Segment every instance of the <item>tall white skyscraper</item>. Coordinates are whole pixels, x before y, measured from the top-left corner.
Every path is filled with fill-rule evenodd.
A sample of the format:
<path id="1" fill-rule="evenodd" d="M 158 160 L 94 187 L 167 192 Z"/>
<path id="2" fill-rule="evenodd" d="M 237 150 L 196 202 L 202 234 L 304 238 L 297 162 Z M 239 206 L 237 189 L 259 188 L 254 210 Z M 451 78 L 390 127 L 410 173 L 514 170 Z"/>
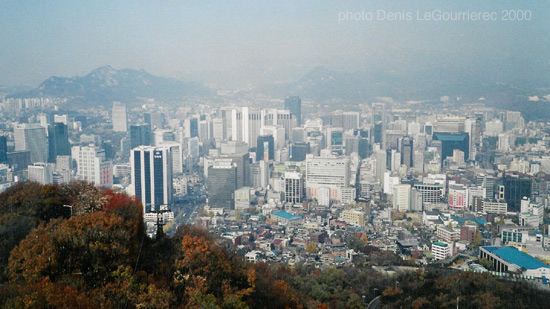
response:
<path id="1" fill-rule="evenodd" d="M 144 208 L 144 214 L 148 213 L 152 210 L 158 210 L 161 205 L 165 206 L 171 204 L 173 191 L 172 186 L 172 154 L 169 146 L 140 146 L 131 150 L 131 186 L 135 195 L 140 198 Z"/>
<path id="2" fill-rule="evenodd" d="M 123 104 L 119 102 L 113 102 L 112 113 L 113 130 L 116 132 L 127 132 L 127 110 L 126 105 Z"/>
<path id="3" fill-rule="evenodd" d="M 73 146 L 71 149 L 71 157 L 76 161 L 77 167 L 77 171 L 76 178 L 82 180 L 98 185 L 98 186 L 111 187 L 113 183 L 112 162 L 105 159 L 105 151 L 97 147 L 91 145 L 89 146 Z"/>
<path id="4" fill-rule="evenodd" d="M 48 145 L 46 137 L 46 129 L 38 124 L 23 124 L 16 127 L 14 131 L 15 143 L 15 151 L 29 151 L 30 155 L 31 163 L 38 162 L 47 162 L 48 156 Z"/>

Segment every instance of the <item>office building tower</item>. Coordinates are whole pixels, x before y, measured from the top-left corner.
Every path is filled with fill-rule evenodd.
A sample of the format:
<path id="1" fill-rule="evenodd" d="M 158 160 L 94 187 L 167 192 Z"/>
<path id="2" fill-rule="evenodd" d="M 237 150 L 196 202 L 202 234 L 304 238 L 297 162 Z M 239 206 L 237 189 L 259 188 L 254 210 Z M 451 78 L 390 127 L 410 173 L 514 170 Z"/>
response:
<path id="1" fill-rule="evenodd" d="M 144 214 L 169 206 L 172 202 L 173 189 L 172 185 L 173 181 L 172 172 L 172 154 L 169 147 L 161 146 L 156 147 L 150 146 L 140 146 L 131 150 L 131 184 L 134 194 L 139 197 L 144 208 Z"/>
<path id="2" fill-rule="evenodd" d="M 174 142 L 166 142 L 158 146 L 164 147 L 168 147 L 170 149 L 172 162 L 172 175 L 184 173 L 183 172 L 183 156 L 182 145 L 178 143 Z"/>
<path id="3" fill-rule="evenodd" d="M 15 141 L 15 151 L 29 151 L 31 163 L 38 162 L 47 162 L 48 156 L 48 147 L 45 128 L 37 124 L 23 124 L 16 127 L 14 131 Z"/>
<path id="4" fill-rule="evenodd" d="M 342 126 L 344 131 L 350 130 L 354 130 L 358 128 L 359 128 L 359 124 L 360 116 L 359 112 L 343 112 L 342 115 Z"/>
<path id="5" fill-rule="evenodd" d="M 18 171 L 26 169 L 31 163 L 31 156 L 30 151 L 16 151 L 12 152 L 8 152 L 7 154 L 7 158 L 8 164 L 13 170 L 14 171 Z"/>
<path id="6" fill-rule="evenodd" d="M 186 118 L 184 121 L 184 125 L 185 137 L 190 138 L 198 137 L 199 133 L 199 122 L 198 118 L 194 117 L 190 117 L 192 118 Z"/>
<path id="7" fill-rule="evenodd" d="M 244 153 L 239 153 L 227 155 L 226 157 L 231 159 L 236 166 L 237 178 L 237 183 L 236 181 L 237 188 L 248 185 L 250 168 L 250 162 L 249 153 L 248 152 Z"/>
<path id="8" fill-rule="evenodd" d="M 212 135 L 212 125 L 211 121 L 207 120 L 200 120 L 198 125 L 199 127 L 199 132 L 198 136 L 200 142 L 204 143 L 211 139 Z"/>
<path id="9" fill-rule="evenodd" d="M 111 187 L 113 183 L 112 162 L 106 160 L 105 151 L 95 146 L 91 145 L 89 146 L 73 146 L 71 149 L 71 157 L 75 160 L 77 169 L 76 175 L 77 179 L 86 181 L 94 184 L 98 186 Z"/>
<path id="10" fill-rule="evenodd" d="M 266 188 L 269 183 L 270 174 L 269 163 L 266 161 L 261 160 L 254 163 L 250 164 L 250 177 L 249 186 L 257 188 Z"/>
<path id="11" fill-rule="evenodd" d="M 310 153 L 310 144 L 308 143 L 291 143 L 289 149 L 289 157 L 290 161 L 292 161 L 297 162 L 306 160 L 306 156 Z"/>
<path id="12" fill-rule="evenodd" d="M 285 195 L 285 202 L 293 204 L 298 204 L 302 202 L 303 196 L 303 179 L 301 173 L 296 171 L 285 171 L 284 175 Z"/>
<path id="13" fill-rule="evenodd" d="M 274 140 L 273 136 L 269 135 L 261 135 L 257 137 L 256 158 L 257 161 L 263 160 L 265 161 L 274 160 L 274 155 L 275 151 L 274 146 Z"/>
<path id="14" fill-rule="evenodd" d="M 295 127 L 297 128 L 293 128 L 292 131 L 291 141 L 299 143 L 302 143 L 307 141 L 307 134 L 306 130 L 302 127 Z"/>
<path id="15" fill-rule="evenodd" d="M 53 171 L 51 166 L 47 163 L 39 162 L 32 165 L 28 167 L 28 178 L 30 181 L 34 181 L 39 183 L 43 185 L 45 184 L 49 184 L 53 183 Z"/>
<path id="16" fill-rule="evenodd" d="M 231 159 L 218 159 L 214 161 L 213 165 L 208 168 L 208 177 L 207 181 L 208 193 L 208 200 L 207 202 L 210 208 L 217 208 L 234 209 L 234 192 L 237 187 L 237 168 Z"/>
<path id="17" fill-rule="evenodd" d="M 344 153 L 343 133 L 342 128 L 327 128 L 326 132 L 327 148 L 328 149 L 330 150 L 332 154 L 337 155 L 343 155 Z"/>
<path id="18" fill-rule="evenodd" d="M 410 168 L 414 166 L 413 155 L 413 138 L 408 136 L 404 136 L 406 137 L 401 138 L 400 143 L 401 160 L 401 164 L 402 164 Z"/>
<path id="19" fill-rule="evenodd" d="M 393 208 L 398 211 L 403 212 L 411 210 L 411 184 L 394 184 L 393 187 L 393 194 L 392 198 L 393 202 Z"/>
<path id="20" fill-rule="evenodd" d="M 226 140 L 227 138 L 226 120 L 223 118 L 212 119 L 212 137 L 215 139 L 222 140 Z"/>
<path id="21" fill-rule="evenodd" d="M 464 132 L 457 132 L 459 133 L 451 132 L 434 132 L 433 137 L 433 141 L 441 141 L 441 162 L 447 158 L 453 156 L 453 151 L 456 149 L 460 150 L 464 152 L 464 159 L 468 161 L 469 155 L 469 135 Z"/>
<path id="22" fill-rule="evenodd" d="M 156 112 L 157 113 L 145 113 L 144 116 L 144 122 L 149 125 L 150 129 L 160 129 L 164 128 L 165 120 L 164 113 L 160 113 Z"/>
<path id="23" fill-rule="evenodd" d="M 7 137 L 5 136 L 0 136 L 0 163 L 6 163 L 8 162 L 7 153 L 8 152 L 7 145 Z"/>
<path id="24" fill-rule="evenodd" d="M 313 198 L 317 198 L 320 188 L 327 188 L 329 191 L 330 200 L 340 200 L 342 188 L 349 187 L 351 175 L 349 158 L 343 157 L 338 157 L 334 156 L 326 157 L 315 157 L 309 154 L 306 159 L 306 196 Z"/>
<path id="25" fill-rule="evenodd" d="M 442 185 L 436 184 L 414 184 L 414 189 L 419 193 L 421 197 L 422 205 L 421 209 L 426 209 L 426 205 L 429 204 L 440 203 L 443 189 Z"/>
<path id="26" fill-rule="evenodd" d="M 127 132 L 127 110 L 126 105 L 123 104 L 119 102 L 113 102 L 112 111 L 112 115 L 113 131 L 118 132 Z"/>
<path id="27" fill-rule="evenodd" d="M 504 199 L 508 205 L 508 211 L 513 212 L 517 212 L 521 210 L 521 202 L 524 197 L 531 198 L 532 182 L 532 177 L 528 175 L 515 172 L 506 172 L 503 177 L 504 193 Z"/>
<path id="28" fill-rule="evenodd" d="M 301 99 L 297 96 L 290 96 L 292 97 L 287 97 L 285 100 L 285 109 L 290 111 L 290 112 L 296 119 L 297 126 L 301 126 L 302 122 L 301 103 Z"/>
<path id="29" fill-rule="evenodd" d="M 468 190 L 465 185 L 457 184 L 449 184 L 448 203 L 449 209 L 458 210 L 468 210 L 469 206 L 469 199 Z"/>
<path id="30" fill-rule="evenodd" d="M 60 123 L 54 123 L 48 127 L 48 141 L 49 139 L 48 148 L 48 162 L 53 163 L 56 161 L 56 157 L 62 155 L 70 155 L 70 146 L 68 136 L 68 132 L 67 125 Z"/>
<path id="31" fill-rule="evenodd" d="M 131 149 L 135 148 L 139 146 L 147 146 L 151 145 L 151 130 L 149 125 L 145 124 L 142 124 L 138 125 L 131 125 L 130 128 L 130 145 Z"/>

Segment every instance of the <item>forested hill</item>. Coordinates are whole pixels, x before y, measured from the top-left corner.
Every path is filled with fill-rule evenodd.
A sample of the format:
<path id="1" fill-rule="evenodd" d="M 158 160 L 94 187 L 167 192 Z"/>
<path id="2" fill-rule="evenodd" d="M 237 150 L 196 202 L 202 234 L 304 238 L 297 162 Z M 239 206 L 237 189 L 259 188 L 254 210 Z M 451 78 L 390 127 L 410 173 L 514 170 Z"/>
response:
<path id="1" fill-rule="evenodd" d="M 202 230 L 191 226 L 183 226 L 173 238 L 149 239 L 144 232 L 140 202 L 127 196 L 80 182 L 63 185 L 41 185 L 24 181 L 0 194 L 0 307 L 101 308 L 167 307 L 242 308 L 362 308 L 376 296 L 381 296 L 382 303 L 398 307 L 435 308 L 456 307 L 457 296 L 467 308 L 544 308 L 550 296 L 547 292 L 539 291 L 524 283 L 502 282 L 491 276 L 471 273 L 446 274 L 436 271 L 421 271 L 389 277 L 362 265 L 320 270 L 299 264 L 292 267 L 279 264 L 247 263 L 226 244 Z"/>

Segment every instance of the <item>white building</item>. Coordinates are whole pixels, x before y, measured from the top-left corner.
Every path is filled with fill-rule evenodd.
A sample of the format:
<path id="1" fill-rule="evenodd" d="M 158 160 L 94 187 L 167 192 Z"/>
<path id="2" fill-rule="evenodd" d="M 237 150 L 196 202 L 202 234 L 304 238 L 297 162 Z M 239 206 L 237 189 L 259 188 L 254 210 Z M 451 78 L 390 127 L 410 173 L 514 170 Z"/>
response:
<path id="1" fill-rule="evenodd" d="M 76 175 L 77 179 L 86 181 L 100 186 L 111 187 L 113 183 L 112 162 L 105 160 L 105 151 L 97 147 L 91 145 L 89 146 L 73 146 L 71 149 L 71 157 L 76 161 L 77 167 L 77 171 Z"/>
<path id="2" fill-rule="evenodd" d="M 452 246 L 449 244 L 443 242 L 439 242 L 437 241 L 432 243 L 432 253 L 434 256 L 436 260 L 442 260 L 452 255 Z"/>
<path id="3" fill-rule="evenodd" d="M 118 132 L 127 132 L 127 110 L 126 105 L 123 104 L 119 102 L 113 102 L 112 111 L 112 115 L 113 131 Z"/>
<path id="4" fill-rule="evenodd" d="M 306 195 L 311 198 L 318 198 L 318 191 L 322 188 L 328 188 L 330 191 L 329 195 L 331 200 L 341 200 L 341 193 L 342 188 L 349 187 L 350 181 L 350 163 L 348 158 L 332 156 L 328 157 L 315 157 L 309 154 L 306 158 Z"/>
<path id="5" fill-rule="evenodd" d="M 39 162 L 40 163 L 35 163 L 32 165 L 28 167 L 28 177 L 30 181 L 34 181 L 39 183 L 42 184 L 49 184 L 53 183 L 53 172 L 50 164 Z"/>
<path id="6" fill-rule="evenodd" d="M 393 208 L 397 210 L 402 212 L 407 211 L 411 209 L 411 186 L 408 184 L 399 184 L 393 186 L 394 191 L 392 199 L 393 201 Z"/>

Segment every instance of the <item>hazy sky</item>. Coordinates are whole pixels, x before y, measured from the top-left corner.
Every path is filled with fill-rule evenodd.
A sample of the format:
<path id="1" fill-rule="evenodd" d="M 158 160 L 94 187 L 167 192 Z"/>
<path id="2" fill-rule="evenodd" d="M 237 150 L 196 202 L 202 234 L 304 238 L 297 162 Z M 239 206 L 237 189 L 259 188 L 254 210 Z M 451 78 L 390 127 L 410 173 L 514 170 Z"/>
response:
<path id="1" fill-rule="evenodd" d="M 36 85 L 51 75 L 64 76 L 83 75 L 97 67 L 109 64 L 116 68 L 144 69 L 156 75 L 179 78 L 228 79 L 253 79 L 269 82 L 299 78 L 305 72 L 319 64 L 335 70 L 414 70 L 420 67 L 436 67 L 449 65 L 469 67 L 511 65 L 534 74 L 549 71 L 550 29 L 550 6 L 547 1 L 290 1 L 207 1 L 138 1 L 17 1 L 1 0 L 0 5 L 0 85 Z M 422 14 L 436 10 L 454 13 L 468 11 L 494 12 L 498 21 L 418 21 L 417 10 Z M 504 9 L 530 11 L 530 21 L 501 21 Z M 411 13 L 412 20 L 387 21 L 387 12 Z M 373 20 L 340 20 L 343 16 L 357 16 L 372 13 Z"/>

